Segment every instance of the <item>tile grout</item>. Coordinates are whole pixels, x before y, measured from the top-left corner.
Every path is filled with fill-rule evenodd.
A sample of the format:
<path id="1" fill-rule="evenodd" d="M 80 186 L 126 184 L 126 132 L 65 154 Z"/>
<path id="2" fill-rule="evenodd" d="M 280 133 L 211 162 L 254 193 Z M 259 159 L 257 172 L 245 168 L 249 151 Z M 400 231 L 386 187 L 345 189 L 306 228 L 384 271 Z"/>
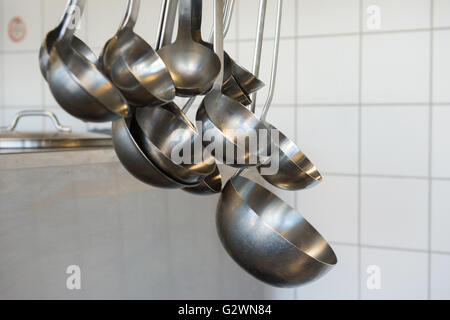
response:
<path id="1" fill-rule="evenodd" d="M 429 254 L 427 253 L 441 255 L 450 256 L 450 251 L 429 250 L 427 249 L 418 249 L 401 247 L 387 246 L 380 245 L 362 244 L 345 242 L 335 241 L 330 241 L 330 244 L 335 245 L 351 247 L 360 247 L 369 249 L 373 249 L 388 250 L 406 252 L 418 253 Z"/>
<path id="2" fill-rule="evenodd" d="M 429 117 L 428 140 L 429 145 L 428 148 L 428 218 L 428 278 L 427 295 L 428 299 L 431 299 L 431 280 L 432 275 L 431 272 L 432 262 L 431 258 L 432 242 L 432 184 L 433 186 L 432 180 L 433 170 L 432 165 L 433 159 L 432 155 L 433 151 L 433 125 L 433 89 L 434 63 L 433 59 L 434 53 L 434 31 L 430 30 L 429 65 Z M 432 29 L 434 26 L 434 0 L 430 0 L 430 25 Z"/>
<path id="3" fill-rule="evenodd" d="M 358 46 L 358 117 L 358 169 L 357 198 L 357 225 L 358 257 L 357 275 L 358 293 L 358 299 L 362 300 L 362 286 L 361 282 L 362 276 L 362 251 L 361 247 L 362 229 L 362 181 L 361 177 L 362 163 L 362 99 L 363 55 L 363 43 L 362 45 L 363 37 L 362 33 L 363 27 L 363 16 L 362 12 L 363 4 L 363 0 L 359 0 L 359 30 L 358 37 L 359 41 Z"/>

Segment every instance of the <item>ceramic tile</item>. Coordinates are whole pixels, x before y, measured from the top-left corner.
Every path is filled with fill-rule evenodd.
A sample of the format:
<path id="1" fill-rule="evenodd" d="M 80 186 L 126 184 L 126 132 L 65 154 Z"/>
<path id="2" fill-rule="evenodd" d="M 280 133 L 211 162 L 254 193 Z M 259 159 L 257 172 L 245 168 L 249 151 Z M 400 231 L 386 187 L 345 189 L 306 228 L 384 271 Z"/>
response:
<path id="1" fill-rule="evenodd" d="M 448 270 L 450 270 L 450 256 L 448 255 L 433 254 L 431 257 L 431 299 L 440 300 L 446 300 L 450 299 L 450 279 L 449 275 Z"/>
<path id="2" fill-rule="evenodd" d="M 444 181 L 434 180 L 432 184 L 432 222 L 431 247 L 433 251 L 450 252 L 450 236 L 448 231 L 450 227 L 450 200 L 448 196 L 448 192 L 450 187 L 450 181 Z"/>
<path id="3" fill-rule="evenodd" d="M 433 107 L 432 141 L 432 175 L 435 177 L 450 177 L 450 168 L 448 164 L 450 163 L 450 143 L 448 137 L 450 133 L 450 129 L 448 124 L 450 120 L 450 108 L 446 106 L 442 107 Z"/>
<path id="4" fill-rule="evenodd" d="M 416 32 L 412 33 L 403 33 L 387 34 L 367 35 L 363 37 L 362 86 L 362 101 L 365 103 L 404 103 L 408 102 L 417 103 L 428 103 L 429 99 L 429 32 Z"/>
<path id="5" fill-rule="evenodd" d="M 379 13 L 380 20 L 379 31 L 398 30 L 417 29 L 430 27 L 430 1 L 428 0 L 363 0 L 362 9 L 362 13 L 365 19 L 364 27 L 364 31 L 377 31 L 373 26 L 372 19 L 375 19 L 377 14 Z M 379 11 L 375 12 L 370 8 L 375 5 Z"/>
<path id="6" fill-rule="evenodd" d="M 346 243 L 357 243 L 358 239 L 358 179 L 355 177 L 331 176 L 324 175 L 324 181 L 312 189 L 298 192 L 298 205 L 299 211 L 328 241 Z"/>
<path id="7" fill-rule="evenodd" d="M 359 0 L 342 0 L 338 1 L 328 0 L 298 0 L 298 26 L 297 35 L 304 35 L 332 34 L 339 33 L 351 33 L 359 31 L 359 11 L 358 13 L 359 4 Z"/>
<path id="8" fill-rule="evenodd" d="M 358 64 L 359 40 L 357 36 L 345 36 L 343 37 L 327 37 L 300 39 L 298 43 L 298 57 L 297 72 L 299 80 L 297 94 L 297 101 L 303 104 L 354 103 L 358 103 Z"/>
<path id="9" fill-rule="evenodd" d="M 433 52 L 433 101 L 440 103 L 450 103 L 450 94 L 448 88 L 448 84 L 450 81 L 450 62 L 448 58 L 450 54 L 450 30 L 444 30 L 440 31 L 435 31 L 433 45 L 434 43 Z"/>
<path id="10" fill-rule="evenodd" d="M 417 176 L 428 177 L 428 155 L 429 141 L 428 135 L 429 129 L 429 109 L 426 105 L 422 107 L 371 107 L 363 108 L 362 113 L 362 160 L 362 174 L 369 174 Z"/>
<path id="11" fill-rule="evenodd" d="M 426 250 L 428 246 L 428 182 L 425 180 L 381 178 L 362 178 L 361 205 L 361 240 L 363 244 L 378 246 Z"/>
<path id="12" fill-rule="evenodd" d="M 297 122 L 298 128 L 298 139 L 300 148 L 309 158 L 321 172 L 345 173 L 356 174 L 358 170 L 358 110 L 354 107 L 307 107 L 299 109 Z"/>
<path id="13" fill-rule="evenodd" d="M 428 275 L 428 255 L 424 253 L 409 252 L 399 251 L 363 248 L 361 260 L 361 290 L 363 299 L 374 300 L 381 299 L 394 300 L 407 299 L 416 300 L 427 299 Z M 377 284 L 380 285 L 378 290 Z"/>

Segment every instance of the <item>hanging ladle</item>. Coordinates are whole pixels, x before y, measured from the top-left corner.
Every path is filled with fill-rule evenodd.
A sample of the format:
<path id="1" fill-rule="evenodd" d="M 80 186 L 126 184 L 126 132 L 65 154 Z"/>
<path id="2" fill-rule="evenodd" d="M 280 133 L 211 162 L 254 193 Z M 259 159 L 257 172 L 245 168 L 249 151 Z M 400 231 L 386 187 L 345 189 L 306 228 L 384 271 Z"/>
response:
<path id="1" fill-rule="evenodd" d="M 280 32 L 281 26 L 277 23 L 274 46 L 271 76 L 268 97 L 265 103 L 262 114 L 261 120 L 272 132 L 272 136 L 278 138 L 272 140 L 271 146 L 272 154 L 271 160 L 259 167 L 258 170 L 262 177 L 271 184 L 282 189 L 289 190 L 298 190 L 312 187 L 322 181 L 322 176 L 314 165 L 299 148 L 298 146 L 280 131 L 266 120 L 274 96 L 278 62 L 280 41 Z M 274 168 L 278 165 L 278 170 L 265 174 L 272 165 Z M 254 97 L 252 108 L 255 108 L 256 97 Z M 257 74 L 259 71 L 259 64 L 255 64 Z M 261 54 L 258 50 L 255 55 Z M 255 61 L 259 60 L 255 57 Z M 273 163 L 275 160 L 277 164 Z"/>
<path id="2" fill-rule="evenodd" d="M 194 41 L 192 33 L 193 25 L 192 19 L 196 19 L 193 15 L 193 0 L 181 0 L 179 4 L 179 18 L 178 35 L 176 41 L 172 44 L 162 47 L 158 52 L 160 56 L 167 66 L 170 73 L 175 84 L 176 94 L 180 96 L 192 96 L 206 93 L 210 89 L 218 75 L 221 67 L 220 61 L 216 54 L 208 48 Z"/>
<path id="3" fill-rule="evenodd" d="M 203 160 L 203 146 L 201 141 L 202 137 L 186 115 L 192 104 L 188 104 L 181 110 L 173 103 L 163 105 L 152 108 L 139 108 L 136 112 L 136 120 L 138 124 L 141 146 L 148 157 L 154 164 L 169 176 L 183 184 L 190 185 L 201 182 L 217 168 L 212 157 Z M 186 154 L 182 154 L 182 164 L 172 158 L 174 154 L 181 155 L 180 150 L 189 152 Z M 165 39 L 172 35 L 160 32 Z M 166 41 L 161 41 L 157 40 L 157 43 L 163 43 Z M 195 152 L 199 152 L 196 158 Z M 169 27 L 166 22 L 166 27 Z"/>
<path id="4" fill-rule="evenodd" d="M 68 18 L 69 13 L 69 9 L 73 6 L 77 4 L 78 0 L 68 0 L 62 16 L 60 22 L 56 28 L 48 32 L 46 36 L 41 45 L 39 55 L 40 69 L 43 76 L 46 81 L 47 79 L 47 73 L 49 64 L 50 54 L 54 44 L 58 38 L 64 23 Z M 90 61 L 95 64 L 97 64 L 97 58 L 94 52 L 81 40 L 78 37 L 74 36 L 71 43 L 71 46 Z M 84 9 L 84 3 L 80 3 L 78 6 L 79 13 L 82 14 Z"/>
<path id="5" fill-rule="evenodd" d="M 128 100 L 132 104 L 138 106 L 153 106 L 165 104 L 171 101 L 175 98 L 175 87 L 169 72 L 162 60 L 153 48 L 143 39 L 134 32 L 134 28 L 136 24 L 140 5 L 140 0 L 127 0 L 126 14 L 116 35 L 107 42 L 103 50 L 102 57 L 102 64 L 104 72 Z"/>
<path id="6" fill-rule="evenodd" d="M 214 137 L 216 146 L 222 145 L 222 153 L 217 150 L 213 150 L 214 156 L 220 161 L 228 165 L 236 167 L 243 167 L 254 166 L 266 161 L 268 156 L 268 149 L 261 146 L 260 139 L 265 139 L 270 142 L 270 133 L 261 121 L 249 110 L 244 106 L 235 100 L 223 94 L 221 90 L 222 88 L 223 64 L 221 65 L 220 73 L 215 82 L 212 90 L 206 95 L 199 108 L 196 115 L 196 119 L 202 123 L 203 134 Z M 216 16 L 214 24 L 214 48 L 222 63 L 223 61 L 223 21 L 218 19 L 216 15 L 223 14 L 223 0 L 218 0 L 215 4 Z M 256 141 L 245 142 L 253 138 L 258 139 L 258 146 L 255 146 Z M 207 143 L 207 139 L 203 139 L 204 143 Z M 219 14 L 217 10 L 222 10 Z"/>
<path id="7" fill-rule="evenodd" d="M 70 45 L 72 41 L 76 27 L 72 24 L 77 12 L 77 4 L 82 7 L 86 0 L 77 0 L 69 7 L 69 13 L 66 18 L 56 41 L 51 51 L 47 75 L 47 79 L 53 96 L 63 109 L 75 117 L 85 121 L 100 122 L 104 122 L 111 121 L 130 114 L 130 109 L 125 99 L 120 92 L 98 69 L 98 67 Z"/>
<path id="8" fill-rule="evenodd" d="M 255 182 L 241 176 L 242 168 L 230 180 L 226 185 L 219 200 L 216 213 L 216 222 L 218 234 L 223 245 L 232 258 L 245 270 L 256 278 L 268 284 L 278 287 L 295 287 L 318 279 L 336 265 L 337 261 L 335 253 L 327 242 L 310 223 L 291 207 L 274 194 Z M 277 11 L 277 35 L 281 24 L 282 0 L 278 0 Z"/>
<path id="9" fill-rule="evenodd" d="M 152 186 L 169 189 L 176 189 L 186 187 L 194 187 L 197 183 L 182 183 L 174 179 L 161 170 L 158 166 L 149 159 L 143 147 L 145 144 L 143 140 L 144 136 L 136 120 L 136 115 L 134 112 L 131 117 L 127 119 L 123 118 L 115 121 L 112 126 L 112 136 L 115 151 L 119 159 L 128 172 L 141 181 Z M 163 0 L 161 15 L 158 33 L 156 42 L 158 47 L 168 40 L 164 35 L 173 29 L 173 25 L 168 24 L 169 14 L 174 14 L 172 0 Z M 174 114 L 178 108 L 174 103 L 168 103 L 165 108 L 172 108 Z"/>

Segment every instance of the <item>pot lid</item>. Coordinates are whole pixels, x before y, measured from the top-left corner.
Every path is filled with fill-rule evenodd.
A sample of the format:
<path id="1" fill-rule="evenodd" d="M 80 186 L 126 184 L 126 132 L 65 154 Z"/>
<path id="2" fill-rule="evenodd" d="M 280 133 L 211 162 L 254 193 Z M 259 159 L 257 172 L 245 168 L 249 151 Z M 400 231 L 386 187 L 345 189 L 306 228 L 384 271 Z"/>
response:
<path id="1" fill-rule="evenodd" d="M 46 110 L 30 110 L 18 113 L 10 126 L 0 131 L 0 149 L 32 149 L 65 148 L 109 147 L 112 146 L 112 141 L 109 135 L 93 133 L 72 133 L 70 127 L 61 125 L 56 116 L 53 112 Z M 49 117 L 57 129 L 55 132 L 20 132 L 15 130 L 21 118 L 29 116 L 42 116 Z"/>

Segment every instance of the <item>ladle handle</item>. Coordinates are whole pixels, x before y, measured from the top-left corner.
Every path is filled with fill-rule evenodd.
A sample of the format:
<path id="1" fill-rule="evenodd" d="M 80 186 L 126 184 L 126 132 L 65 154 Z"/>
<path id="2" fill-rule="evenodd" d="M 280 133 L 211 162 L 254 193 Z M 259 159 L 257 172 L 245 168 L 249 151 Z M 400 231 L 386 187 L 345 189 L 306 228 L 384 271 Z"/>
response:
<path id="1" fill-rule="evenodd" d="M 226 1 L 226 8 L 224 8 L 225 15 L 224 18 L 224 38 L 225 38 L 229 30 L 230 24 L 231 23 L 234 6 L 235 3 L 234 0 L 230 0 Z M 195 101 L 197 97 L 198 96 L 194 96 L 190 98 L 189 98 L 182 110 L 182 111 L 186 113 L 191 108 Z M 214 26 L 211 31 L 211 33 L 209 37 L 209 42 L 215 41 L 214 40 Z"/>
<path id="2" fill-rule="evenodd" d="M 185 40 L 187 39 L 194 40 L 196 36 L 195 34 L 202 31 L 197 30 L 201 24 L 202 0 L 179 0 L 179 20 L 177 40 Z"/>
<path id="3" fill-rule="evenodd" d="M 126 12 L 121 24 L 119 30 L 130 29 L 132 30 L 135 27 L 139 13 L 140 5 L 140 0 L 127 0 L 126 8 Z"/>
<path id="4" fill-rule="evenodd" d="M 72 0 L 67 10 L 67 14 L 62 22 L 61 30 L 58 36 L 58 41 L 64 41 L 71 42 L 75 33 L 78 24 L 79 24 L 85 5 L 85 0 Z"/>
<path id="5" fill-rule="evenodd" d="M 224 38 L 223 18 L 224 14 L 223 12 L 224 6 L 223 0 L 214 0 L 214 51 L 219 58 L 221 67 L 219 74 L 215 80 L 213 87 L 213 90 L 220 92 L 222 87 L 224 75 L 224 50 L 223 46 Z"/>
<path id="6" fill-rule="evenodd" d="M 160 48 L 171 43 L 172 39 L 175 22 L 178 4 L 178 0 L 164 0 L 163 3 L 159 27 L 157 40 L 156 41 L 156 50 L 162 49 Z"/>
<path id="7" fill-rule="evenodd" d="M 255 49 L 253 65 L 253 73 L 255 77 L 259 77 L 260 70 L 260 66 L 262 51 L 263 40 L 265 23 L 266 10 L 267 4 L 267 0 L 260 0 L 259 5 L 258 17 L 256 37 Z M 250 110 L 255 114 L 256 108 L 257 93 L 255 91 L 251 98 L 252 102 Z"/>
<path id="8" fill-rule="evenodd" d="M 280 38 L 281 26 L 282 14 L 282 10 L 283 0 L 278 0 L 277 7 L 277 15 L 274 44 L 272 65 L 270 83 L 269 87 L 269 91 L 267 99 L 263 108 L 263 111 L 261 116 L 261 120 L 265 121 L 272 102 L 273 100 L 275 88 L 277 74 L 278 60 L 279 56 Z"/>

